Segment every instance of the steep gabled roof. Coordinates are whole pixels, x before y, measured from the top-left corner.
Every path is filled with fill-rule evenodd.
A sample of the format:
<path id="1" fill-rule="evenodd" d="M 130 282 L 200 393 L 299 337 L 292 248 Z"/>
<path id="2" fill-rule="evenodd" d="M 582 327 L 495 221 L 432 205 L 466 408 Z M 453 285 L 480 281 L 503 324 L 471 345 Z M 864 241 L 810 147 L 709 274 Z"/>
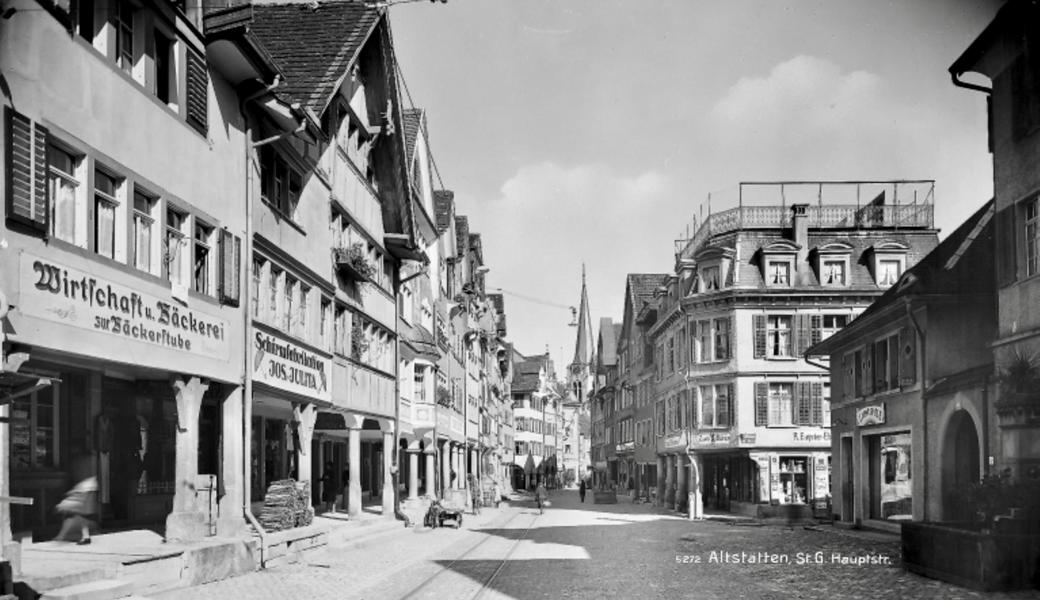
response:
<path id="1" fill-rule="evenodd" d="M 527 393 L 536 391 L 540 384 L 539 374 L 547 359 L 546 355 L 541 355 L 533 357 L 522 357 L 520 360 L 514 359 L 512 389 L 513 393 Z"/>
<path id="2" fill-rule="evenodd" d="M 356 60 L 362 48 L 381 18 L 382 11 L 362 2 L 320 0 L 311 3 L 253 4 L 254 18 L 251 28 L 286 76 L 286 81 L 277 91 L 278 95 L 287 96 L 318 115 L 322 114 L 350 67 Z"/>

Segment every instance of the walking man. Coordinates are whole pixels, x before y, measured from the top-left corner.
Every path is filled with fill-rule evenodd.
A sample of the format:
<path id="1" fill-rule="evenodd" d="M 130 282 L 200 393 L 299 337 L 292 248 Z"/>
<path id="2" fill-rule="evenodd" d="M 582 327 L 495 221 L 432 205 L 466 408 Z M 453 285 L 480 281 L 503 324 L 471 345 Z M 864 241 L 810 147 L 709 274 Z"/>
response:
<path id="1" fill-rule="evenodd" d="M 539 514 L 544 514 L 544 503 L 547 498 L 548 494 L 543 482 L 539 481 L 535 491 L 535 497 L 537 505 L 539 510 Z"/>
<path id="2" fill-rule="evenodd" d="M 587 488 L 585 479 L 581 479 L 579 485 L 579 494 L 580 502 L 583 503 L 586 494 Z"/>

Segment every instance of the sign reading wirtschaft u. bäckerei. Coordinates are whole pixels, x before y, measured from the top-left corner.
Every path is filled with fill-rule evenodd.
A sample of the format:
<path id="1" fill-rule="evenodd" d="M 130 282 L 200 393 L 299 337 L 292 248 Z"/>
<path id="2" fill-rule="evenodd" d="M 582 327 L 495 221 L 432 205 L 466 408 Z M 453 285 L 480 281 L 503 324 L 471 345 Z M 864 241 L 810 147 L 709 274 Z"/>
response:
<path id="1" fill-rule="evenodd" d="M 19 311 L 25 315 L 78 328 L 105 333 L 130 341 L 211 358 L 229 359 L 228 321 L 179 304 L 169 299 L 160 298 L 50 260 L 23 253 L 21 257 Z"/>

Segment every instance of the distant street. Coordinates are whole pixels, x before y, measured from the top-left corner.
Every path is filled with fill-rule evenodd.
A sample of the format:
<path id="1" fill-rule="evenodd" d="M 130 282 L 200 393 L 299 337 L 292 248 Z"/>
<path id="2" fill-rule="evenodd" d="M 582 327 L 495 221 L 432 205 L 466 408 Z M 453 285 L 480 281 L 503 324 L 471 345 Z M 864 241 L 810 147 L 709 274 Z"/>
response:
<path id="1" fill-rule="evenodd" d="M 1038 598 L 1039 593 L 983 594 L 906 573 L 899 564 L 899 540 L 892 535 L 837 531 L 827 526 L 815 528 L 730 524 L 720 521 L 690 522 L 645 505 L 632 505 L 625 499 L 615 505 L 580 504 L 575 490 L 554 492 L 551 506 L 540 516 L 532 502 L 520 502 L 467 519 L 463 529 L 400 530 L 360 548 L 330 547 L 307 556 L 303 564 L 282 566 L 203 586 L 158 595 L 161 600 L 213 600 L 308 598 L 415 598 L 729 598 L 766 599 L 805 598 L 945 598 Z"/>

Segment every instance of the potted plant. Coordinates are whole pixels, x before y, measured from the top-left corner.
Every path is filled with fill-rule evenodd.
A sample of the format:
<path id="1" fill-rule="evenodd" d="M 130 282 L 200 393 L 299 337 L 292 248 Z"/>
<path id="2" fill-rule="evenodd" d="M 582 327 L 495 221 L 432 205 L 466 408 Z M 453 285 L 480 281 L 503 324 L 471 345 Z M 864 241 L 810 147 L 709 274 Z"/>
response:
<path id="1" fill-rule="evenodd" d="M 451 408 L 453 401 L 450 391 L 444 386 L 438 385 L 436 389 L 435 400 L 438 405 L 447 408 Z"/>
<path id="2" fill-rule="evenodd" d="M 365 335 L 363 326 L 360 320 L 356 318 L 353 321 L 351 332 L 351 356 L 356 360 L 360 360 L 362 354 L 368 350 L 369 346 L 369 341 Z"/>
<path id="3" fill-rule="evenodd" d="M 344 273 L 355 280 L 364 282 L 372 280 L 375 275 L 375 269 L 369 261 L 364 246 L 361 242 L 355 242 L 348 247 L 335 249 L 336 260 L 337 264 Z"/>

